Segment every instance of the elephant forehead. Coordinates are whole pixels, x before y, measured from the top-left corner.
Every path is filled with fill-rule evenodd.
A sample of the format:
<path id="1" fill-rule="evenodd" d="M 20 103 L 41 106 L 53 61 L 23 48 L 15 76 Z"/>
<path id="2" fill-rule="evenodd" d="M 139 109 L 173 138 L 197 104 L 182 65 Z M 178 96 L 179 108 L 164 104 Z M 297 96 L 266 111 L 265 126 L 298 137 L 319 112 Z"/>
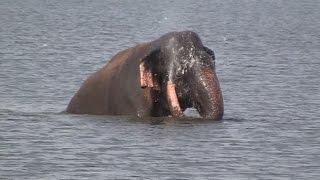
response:
<path id="1" fill-rule="evenodd" d="M 199 44 L 194 39 L 174 36 L 172 36 L 168 41 L 166 45 L 171 48 L 181 49 L 179 48 L 183 47 L 185 50 L 190 49 L 196 47 L 196 44 Z"/>

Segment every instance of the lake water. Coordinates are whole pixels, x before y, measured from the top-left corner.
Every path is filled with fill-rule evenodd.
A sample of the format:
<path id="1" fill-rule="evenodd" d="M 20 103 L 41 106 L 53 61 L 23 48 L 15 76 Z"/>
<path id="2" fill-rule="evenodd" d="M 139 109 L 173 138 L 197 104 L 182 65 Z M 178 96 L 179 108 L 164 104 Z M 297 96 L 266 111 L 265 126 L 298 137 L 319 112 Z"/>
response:
<path id="1" fill-rule="evenodd" d="M 320 25 L 320 2 L 315 0 L 268 0 L 256 1 L 250 0 L 238 1 L 234 0 L 218 1 L 205 0 L 193 1 L 189 0 L 163 1 L 140 0 L 134 1 L 98 0 L 90 1 L 0 0 L 0 179 L 316 179 L 320 177 Z M 191 30 L 197 32 L 205 45 L 216 51 L 216 66 L 225 102 L 225 115 L 223 120 L 216 122 L 197 119 L 194 109 L 188 112 L 189 118 L 178 120 L 167 118 L 155 118 L 139 119 L 132 117 L 73 115 L 61 113 L 66 107 L 70 99 L 86 77 L 101 67 L 117 52 L 141 42 L 151 41 L 165 33 L 177 30 Z"/>

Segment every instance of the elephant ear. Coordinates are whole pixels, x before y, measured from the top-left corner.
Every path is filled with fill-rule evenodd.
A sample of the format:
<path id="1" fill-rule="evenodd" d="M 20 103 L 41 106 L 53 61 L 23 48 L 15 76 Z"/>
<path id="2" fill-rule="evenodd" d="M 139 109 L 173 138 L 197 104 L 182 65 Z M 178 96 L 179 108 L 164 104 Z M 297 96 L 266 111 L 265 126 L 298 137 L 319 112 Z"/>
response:
<path id="1" fill-rule="evenodd" d="M 159 83 L 155 77 L 155 74 L 153 69 L 153 65 L 156 58 L 156 55 L 157 51 L 150 51 L 152 52 L 148 54 L 143 58 L 140 61 L 139 67 L 140 81 L 141 88 L 152 88 L 156 90 L 159 90 L 160 88 Z"/>
<path id="2" fill-rule="evenodd" d="M 145 61 L 141 61 L 139 66 L 140 76 L 140 82 L 141 88 L 145 88 L 150 87 L 150 88 L 154 87 L 152 71 L 148 68 Z"/>
<path id="3" fill-rule="evenodd" d="M 215 56 L 214 51 L 205 46 L 204 47 L 205 52 L 206 52 L 212 57 L 213 61 L 215 60 Z"/>

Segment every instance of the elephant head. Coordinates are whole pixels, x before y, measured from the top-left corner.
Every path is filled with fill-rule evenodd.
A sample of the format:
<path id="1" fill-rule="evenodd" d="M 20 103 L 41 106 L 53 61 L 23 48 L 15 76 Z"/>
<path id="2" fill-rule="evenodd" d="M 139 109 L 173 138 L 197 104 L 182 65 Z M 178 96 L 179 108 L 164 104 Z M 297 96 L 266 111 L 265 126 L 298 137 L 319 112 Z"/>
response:
<path id="1" fill-rule="evenodd" d="M 218 79 L 215 70 L 215 59 L 214 52 L 203 45 L 200 39 L 196 33 L 189 31 L 184 31 L 182 32 L 174 32 L 165 35 L 156 41 L 154 41 L 153 49 L 141 60 L 140 67 L 140 80 L 142 88 L 149 88 L 153 89 L 153 97 L 155 109 L 155 116 L 160 110 L 162 115 L 165 111 L 168 115 L 177 116 L 182 116 L 185 109 L 191 107 L 195 107 L 203 118 L 221 119 L 223 115 L 223 100 Z M 165 107 L 164 109 L 158 107 Z"/>

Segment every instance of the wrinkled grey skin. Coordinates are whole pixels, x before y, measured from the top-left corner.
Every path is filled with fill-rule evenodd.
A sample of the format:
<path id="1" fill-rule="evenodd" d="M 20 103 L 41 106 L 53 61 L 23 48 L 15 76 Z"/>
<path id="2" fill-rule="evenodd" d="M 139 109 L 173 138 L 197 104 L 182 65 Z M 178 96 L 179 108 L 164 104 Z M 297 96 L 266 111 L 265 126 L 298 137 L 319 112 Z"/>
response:
<path id="1" fill-rule="evenodd" d="M 141 44 L 123 51 L 114 56 L 108 64 L 88 78 L 77 93 L 72 99 L 67 109 L 67 112 L 81 114 L 133 115 L 142 116 L 166 116 L 175 115 L 170 108 L 165 88 L 169 82 L 173 82 L 179 103 L 182 111 L 190 107 L 195 107 L 202 117 L 218 120 L 222 118 L 224 109 L 223 104 L 223 100 L 217 76 L 215 72 L 215 57 L 213 51 L 203 45 L 200 39 L 196 33 L 188 31 L 169 33 L 152 42 Z M 151 87 L 142 88 L 140 84 L 139 65 L 144 62 L 148 71 L 152 73 L 154 83 L 157 84 L 157 88 Z"/>
<path id="2" fill-rule="evenodd" d="M 189 31 L 182 32 L 175 32 L 166 34 L 157 41 L 155 43 L 160 52 L 158 55 L 158 61 L 153 65 L 158 73 L 165 79 L 162 83 L 164 83 L 169 80 L 175 83 L 180 106 L 184 110 L 190 107 L 195 107 L 199 112 L 202 117 L 221 119 L 223 115 L 223 101 L 218 79 L 215 70 L 215 57 L 213 51 L 203 45 L 200 39 L 196 33 Z M 203 73 L 204 69 L 210 70 L 209 78 Z"/>

